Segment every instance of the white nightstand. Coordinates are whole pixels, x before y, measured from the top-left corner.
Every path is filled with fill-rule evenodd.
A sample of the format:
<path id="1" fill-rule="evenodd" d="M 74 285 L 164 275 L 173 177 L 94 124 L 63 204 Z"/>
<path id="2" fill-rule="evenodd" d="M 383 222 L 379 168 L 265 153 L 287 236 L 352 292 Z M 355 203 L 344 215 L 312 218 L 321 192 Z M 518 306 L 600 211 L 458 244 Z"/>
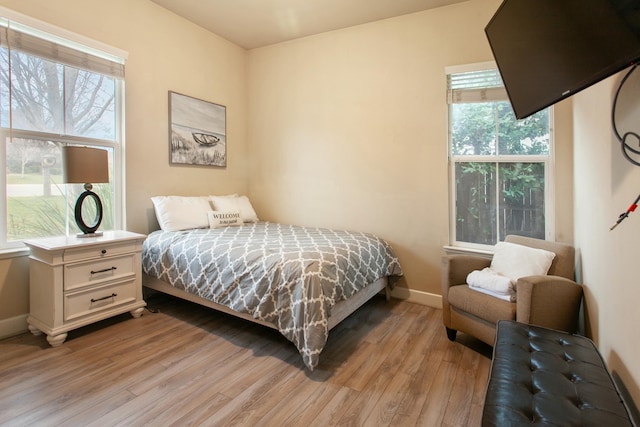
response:
<path id="1" fill-rule="evenodd" d="M 68 331 L 113 316 L 129 311 L 134 318 L 140 317 L 146 305 L 142 297 L 141 272 L 141 250 L 145 235 L 124 231 L 106 231 L 102 237 L 79 238 L 74 236 L 65 236 L 28 240 L 24 242 L 30 249 L 30 314 L 27 320 L 31 332 L 35 335 L 45 333 L 51 346 L 59 346 L 65 341 Z"/>

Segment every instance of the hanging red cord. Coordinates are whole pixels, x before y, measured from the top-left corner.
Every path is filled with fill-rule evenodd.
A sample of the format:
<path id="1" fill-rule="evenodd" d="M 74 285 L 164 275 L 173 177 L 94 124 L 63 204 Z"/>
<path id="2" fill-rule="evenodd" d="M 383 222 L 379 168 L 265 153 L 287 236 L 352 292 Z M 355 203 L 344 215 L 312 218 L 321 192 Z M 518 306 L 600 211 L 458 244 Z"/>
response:
<path id="1" fill-rule="evenodd" d="M 640 201 L 640 195 L 638 195 L 638 196 L 635 200 L 626 211 L 621 214 L 620 215 L 615 223 L 610 227 L 610 231 L 612 230 L 619 225 L 622 221 L 628 217 L 630 213 L 635 211 Z"/>

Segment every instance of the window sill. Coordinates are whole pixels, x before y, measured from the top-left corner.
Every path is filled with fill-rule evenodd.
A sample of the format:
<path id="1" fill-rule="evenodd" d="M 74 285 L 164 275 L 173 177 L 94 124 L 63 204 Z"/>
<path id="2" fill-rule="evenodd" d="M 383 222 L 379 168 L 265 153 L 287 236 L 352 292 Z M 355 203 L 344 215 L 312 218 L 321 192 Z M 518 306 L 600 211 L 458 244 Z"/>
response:
<path id="1" fill-rule="evenodd" d="M 448 245 L 443 247 L 447 255 L 471 255 L 484 257 L 488 259 L 491 259 L 493 255 L 493 252 L 489 250 L 485 250 L 479 249 Z"/>
<path id="2" fill-rule="evenodd" d="M 28 256 L 30 253 L 30 249 L 24 246 L 18 246 L 20 247 L 15 247 L 0 249 L 0 260 Z"/>

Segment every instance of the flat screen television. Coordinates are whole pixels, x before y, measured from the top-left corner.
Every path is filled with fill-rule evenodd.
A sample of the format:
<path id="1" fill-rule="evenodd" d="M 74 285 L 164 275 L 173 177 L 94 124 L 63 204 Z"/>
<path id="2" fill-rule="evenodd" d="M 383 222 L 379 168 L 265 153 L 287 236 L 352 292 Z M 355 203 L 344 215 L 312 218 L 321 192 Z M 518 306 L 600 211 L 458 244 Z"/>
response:
<path id="1" fill-rule="evenodd" d="M 485 29 L 486 34 L 516 117 L 522 119 L 584 89 L 640 60 L 640 0 L 504 0 Z"/>

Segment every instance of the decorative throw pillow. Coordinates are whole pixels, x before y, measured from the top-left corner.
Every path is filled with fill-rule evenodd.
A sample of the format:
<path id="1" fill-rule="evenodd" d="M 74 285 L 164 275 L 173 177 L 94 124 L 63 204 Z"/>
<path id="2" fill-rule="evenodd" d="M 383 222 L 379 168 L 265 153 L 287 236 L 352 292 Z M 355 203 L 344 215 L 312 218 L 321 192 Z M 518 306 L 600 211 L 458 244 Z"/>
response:
<path id="1" fill-rule="evenodd" d="M 510 278 L 515 282 L 521 277 L 536 275 L 546 275 L 555 257 L 555 253 L 541 249 L 533 248 L 522 245 L 505 242 L 500 242 L 495 245 L 494 252 L 490 268 L 494 271 Z"/>
<path id="2" fill-rule="evenodd" d="M 240 211 L 209 211 L 208 214 L 209 228 L 216 228 L 229 226 L 242 225 L 243 223 L 240 217 Z"/>
<path id="3" fill-rule="evenodd" d="M 247 196 L 235 194 L 237 195 L 221 196 L 209 196 L 214 206 L 215 210 L 220 211 L 240 211 L 240 217 L 243 222 L 258 222 L 258 217 Z"/>
<path id="4" fill-rule="evenodd" d="M 195 228 L 205 228 L 209 227 L 207 213 L 212 210 L 210 203 L 209 198 L 205 196 L 198 197 L 176 196 L 156 196 L 151 198 L 154 205 L 157 220 L 162 230 L 167 231 L 176 231 Z"/>

